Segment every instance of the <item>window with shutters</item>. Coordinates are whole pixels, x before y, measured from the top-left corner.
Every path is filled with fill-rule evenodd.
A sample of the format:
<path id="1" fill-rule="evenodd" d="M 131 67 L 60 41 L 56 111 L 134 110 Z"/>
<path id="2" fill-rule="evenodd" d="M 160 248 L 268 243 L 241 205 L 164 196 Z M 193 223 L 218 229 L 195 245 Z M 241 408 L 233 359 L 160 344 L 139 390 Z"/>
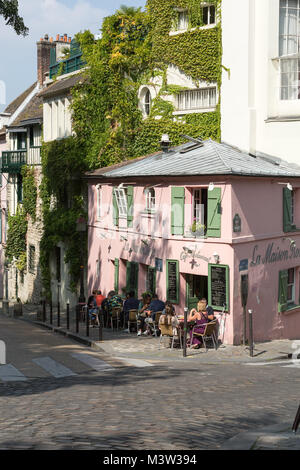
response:
<path id="1" fill-rule="evenodd" d="M 114 219 L 118 219 L 120 217 L 127 218 L 127 223 L 128 227 L 132 227 L 133 223 L 133 204 L 134 190 L 133 186 L 129 186 L 126 188 L 114 188 L 113 192 L 114 200 Z M 115 225 L 118 225 L 115 220 Z"/>
<path id="2" fill-rule="evenodd" d="M 134 262 L 127 262 L 126 271 L 126 291 L 128 292 L 133 291 L 135 292 L 135 296 L 138 297 L 138 277 L 139 267 L 138 263 Z"/>
<path id="3" fill-rule="evenodd" d="M 300 303 L 297 299 L 300 295 L 300 291 L 298 289 L 298 297 L 296 297 L 297 293 L 296 290 L 297 282 L 299 286 L 299 267 L 290 268 L 285 270 L 279 271 L 279 279 L 278 302 L 278 311 L 281 312 L 294 308 Z"/>
<path id="4" fill-rule="evenodd" d="M 283 190 L 283 231 L 285 232 L 296 231 L 300 231 L 300 218 L 297 212 L 297 209 L 300 205 L 300 189 L 293 189 L 291 190 L 285 187 Z"/>
<path id="5" fill-rule="evenodd" d="M 155 189 L 153 188 L 146 188 L 144 192 L 145 193 L 146 201 L 146 210 L 150 212 L 155 211 Z"/>
<path id="6" fill-rule="evenodd" d="M 199 233 L 205 236 L 207 227 L 207 198 L 208 188 L 201 188 L 199 189 L 194 189 L 192 196 L 192 214 L 191 231 L 194 233 Z"/>

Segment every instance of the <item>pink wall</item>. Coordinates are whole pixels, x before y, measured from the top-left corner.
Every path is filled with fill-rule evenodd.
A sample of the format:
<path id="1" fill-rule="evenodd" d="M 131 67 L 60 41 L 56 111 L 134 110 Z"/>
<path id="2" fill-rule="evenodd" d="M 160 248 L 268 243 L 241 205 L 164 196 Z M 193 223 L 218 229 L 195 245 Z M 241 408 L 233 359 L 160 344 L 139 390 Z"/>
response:
<path id="1" fill-rule="evenodd" d="M 213 254 L 218 253 L 220 257 L 220 264 L 229 265 L 229 285 L 230 299 L 224 338 L 224 343 L 241 344 L 243 326 L 240 293 L 240 282 L 241 274 L 249 274 L 249 292 L 247 309 L 252 308 L 254 317 L 254 336 L 256 341 L 285 338 L 296 338 L 300 336 L 299 308 L 289 312 L 278 314 L 278 292 L 279 270 L 296 267 L 295 298 L 298 304 L 300 277 L 300 249 L 296 257 L 290 257 L 290 239 L 296 240 L 296 247 L 300 246 L 300 233 L 284 234 L 283 229 L 283 211 L 282 192 L 284 186 L 274 179 L 260 178 L 213 178 L 215 186 L 221 188 L 222 197 L 221 238 L 196 239 L 170 235 L 171 215 L 171 186 L 186 186 L 185 199 L 185 227 L 191 226 L 191 199 L 189 188 L 207 186 L 212 179 L 198 178 L 198 185 L 192 178 L 185 181 L 175 180 L 156 187 L 156 213 L 151 215 L 145 212 L 145 197 L 143 191 L 144 187 L 149 181 L 140 182 L 134 190 L 134 228 L 127 228 L 127 219 L 120 219 L 119 228 L 113 227 L 112 210 L 112 186 L 103 185 L 101 190 L 103 211 L 99 221 L 96 216 L 97 210 L 95 191 L 95 182 L 89 186 L 89 289 L 100 288 L 107 294 L 114 286 L 114 258 L 120 259 L 119 289 L 126 286 L 126 260 L 139 263 L 139 295 L 146 290 L 146 265 L 155 267 L 155 258 L 163 258 L 163 272 L 158 272 L 156 281 L 157 293 L 162 300 L 166 300 L 166 259 L 179 260 L 180 282 L 180 301 L 176 308 L 177 312 L 182 312 L 186 301 L 186 274 L 208 276 L 208 263 L 215 263 Z M 275 262 L 262 262 L 269 244 L 275 252 L 288 250 L 288 259 Z M 233 232 L 233 217 L 238 213 L 241 219 L 241 231 L 237 233 Z M 101 259 L 100 276 L 96 277 L 96 259 Z M 248 268 L 240 271 L 240 260 L 248 260 Z M 300 213 L 297 209 L 299 192 L 296 192 L 295 205 L 295 215 Z M 186 247 L 194 252 L 190 257 L 184 258 Z M 294 188 L 300 187 L 300 182 L 292 181 Z M 260 255 L 260 263 L 256 263 L 256 258 Z M 253 252 L 256 264 L 252 263 Z M 193 256 L 196 264 L 191 263 Z M 159 184 L 153 180 L 152 184 Z"/>

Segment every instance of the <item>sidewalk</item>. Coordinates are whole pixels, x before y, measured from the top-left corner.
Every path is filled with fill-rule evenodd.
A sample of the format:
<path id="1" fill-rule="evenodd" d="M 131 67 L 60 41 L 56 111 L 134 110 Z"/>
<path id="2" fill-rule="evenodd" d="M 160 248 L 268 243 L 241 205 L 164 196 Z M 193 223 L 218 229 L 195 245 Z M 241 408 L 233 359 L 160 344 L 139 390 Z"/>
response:
<path id="1" fill-rule="evenodd" d="M 41 307 L 37 305 L 24 304 L 23 307 L 23 314 L 20 319 L 33 322 L 37 325 L 49 328 L 58 333 L 64 334 L 93 348 L 101 350 L 113 356 L 127 357 L 146 360 L 155 362 L 174 361 L 197 361 L 201 360 L 201 363 L 213 364 L 228 363 L 245 363 L 264 362 L 288 359 L 294 351 L 292 347 L 294 340 L 279 340 L 255 344 L 254 357 L 250 357 L 248 347 L 242 346 L 220 345 L 217 351 L 211 348 L 205 353 L 205 349 L 195 350 L 191 350 L 187 349 L 187 357 L 183 358 L 183 353 L 181 349 L 177 348 L 172 349 L 168 347 L 168 340 L 164 338 L 162 341 L 162 345 L 159 349 L 159 338 L 148 336 L 141 336 L 137 337 L 136 333 L 126 333 L 122 330 L 103 329 L 103 340 L 99 341 L 99 328 L 90 328 L 89 333 L 89 337 L 86 336 L 86 327 L 85 323 L 79 323 L 79 333 L 76 335 L 75 310 L 70 310 L 70 330 L 66 329 L 66 312 L 62 311 L 60 315 L 60 327 L 57 326 L 57 312 L 53 310 L 53 321 L 51 326 L 49 322 L 50 319 L 49 308 L 47 309 L 46 320 L 46 324 L 41 321 L 41 315 L 38 314 L 38 308 L 41 312 Z M 11 306 L 9 315 L 14 316 Z"/>
<path id="2" fill-rule="evenodd" d="M 281 423 L 283 424 L 270 426 L 263 428 L 259 428 L 255 431 L 241 433 L 233 437 L 223 444 L 220 450 L 300 450 L 300 430 L 296 434 L 291 431 L 291 423 Z"/>

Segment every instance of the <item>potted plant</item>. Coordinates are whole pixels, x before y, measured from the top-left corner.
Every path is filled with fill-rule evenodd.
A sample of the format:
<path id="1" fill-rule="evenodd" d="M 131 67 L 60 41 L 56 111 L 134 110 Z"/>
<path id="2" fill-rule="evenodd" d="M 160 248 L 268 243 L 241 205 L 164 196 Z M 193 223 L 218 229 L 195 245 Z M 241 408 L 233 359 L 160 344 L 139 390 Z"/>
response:
<path id="1" fill-rule="evenodd" d="M 194 217 L 193 222 L 190 228 L 191 233 L 196 237 L 200 237 L 205 235 L 205 225 L 198 221 L 197 221 Z"/>

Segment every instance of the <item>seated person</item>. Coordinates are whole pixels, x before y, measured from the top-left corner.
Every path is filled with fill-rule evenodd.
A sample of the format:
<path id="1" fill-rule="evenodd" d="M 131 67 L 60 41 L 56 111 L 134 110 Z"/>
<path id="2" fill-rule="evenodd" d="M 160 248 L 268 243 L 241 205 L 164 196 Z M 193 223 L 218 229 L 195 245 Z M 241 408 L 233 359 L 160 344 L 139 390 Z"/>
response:
<path id="1" fill-rule="evenodd" d="M 99 289 L 96 294 L 96 298 L 95 296 L 96 299 L 97 307 L 100 307 L 102 303 L 105 298 L 105 295 L 104 297 Z"/>
<path id="2" fill-rule="evenodd" d="M 130 291 L 128 294 L 128 296 L 124 303 L 123 310 L 124 314 L 125 324 L 126 326 L 128 324 L 129 316 L 129 311 L 134 309 L 137 310 L 138 310 L 139 306 L 140 303 L 138 299 L 135 298 L 135 293 L 134 291 Z M 129 329 L 125 330 L 125 331 L 129 332 Z"/>
<path id="3" fill-rule="evenodd" d="M 122 310 L 121 311 L 122 313 L 123 306 L 123 302 L 120 296 L 114 291 L 110 291 L 108 295 L 108 300 L 107 304 L 108 310 L 108 317 L 110 318 L 112 311 L 113 308 L 118 307 Z"/>
<path id="4" fill-rule="evenodd" d="M 207 300 L 203 299 L 198 302 L 197 307 L 197 311 L 196 309 L 192 309 L 188 317 L 188 321 L 195 321 L 195 325 L 190 332 L 190 347 L 194 349 L 198 348 L 202 346 L 202 338 L 194 336 L 192 341 L 192 332 L 203 334 L 204 333 L 206 324 L 214 320 L 214 312 L 212 308 L 206 305 L 206 301 Z"/>
<path id="5" fill-rule="evenodd" d="M 151 302 L 151 295 L 147 293 L 142 294 L 142 299 L 139 304 L 138 311 L 138 319 L 137 317 L 138 323 L 138 331 L 137 335 L 139 336 L 141 335 L 145 325 L 145 320 L 147 315 L 146 312 L 148 309 Z M 148 330 L 143 333 L 148 334 Z"/>
<path id="6" fill-rule="evenodd" d="M 159 326 L 163 324 L 164 325 L 171 325 L 173 330 L 173 335 L 177 336 L 178 334 L 178 328 L 179 322 L 177 317 L 175 313 L 175 310 L 171 302 L 167 301 L 165 304 L 165 307 L 159 320 Z"/>
<path id="7" fill-rule="evenodd" d="M 96 290 L 93 290 L 92 294 L 93 295 L 89 296 L 88 303 L 88 314 L 92 324 L 95 325 L 99 325 L 98 312 L 98 310 L 96 300 Z"/>
<path id="8" fill-rule="evenodd" d="M 147 315 L 151 317 L 153 321 L 155 320 L 156 312 L 163 311 L 165 307 L 165 303 L 162 301 L 158 299 L 158 295 L 156 294 L 154 294 L 152 298 L 151 302 L 148 309 L 147 310 Z"/>

